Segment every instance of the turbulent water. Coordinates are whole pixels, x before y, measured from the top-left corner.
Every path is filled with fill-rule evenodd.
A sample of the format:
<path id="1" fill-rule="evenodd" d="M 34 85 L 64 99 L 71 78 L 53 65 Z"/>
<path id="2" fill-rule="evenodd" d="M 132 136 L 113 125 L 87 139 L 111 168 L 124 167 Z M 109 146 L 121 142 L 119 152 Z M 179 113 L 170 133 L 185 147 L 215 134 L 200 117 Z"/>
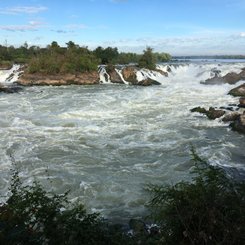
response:
<path id="1" fill-rule="evenodd" d="M 221 76 L 231 71 L 238 72 L 245 67 L 245 63 L 201 63 L 193 64 L 168 65 L 172 69 L 167 78 L 158 74 L 142 71 L 136 76 L 149 76 L 161 82 L 161 86 L 142 87 L 106 84 L 91 86 L 29 87 L 16 94 L 0 94 L 0 188 L 3 201 L 8 193 L 9 182 L 13 160 L 25 183 L 30 183 L 34 180 L 40 181 L 47 189 L 60 193 L 71 189 L 69 197 L 74 201 L 79 200 L 83 202 L 89 210 L 101 212 L 105 217 L 109 216 L 115 219 L 120 219 L 140 215 L 145 212 L 144 205 L 147 200 L 148 194 L 143 190 L 146 183 L 173 183 L 190 177 L 188 172 L 191 167 L 189 151 L 192 143 L 196 148 L 198 153 L 208 159 L 209 163 L 244 169 L 245 145 L 244 136 L 230 130 L 229 126 L 217 120 L 212 121 L 197 113 L 190 113 L 190 109 L 196 106 L 226 106 L 230 104 L 237 104 L 238 99 L 228 95 L 228 91 L 242 82 L 232 85 L 204 85 L 199 83 L 212 76 L 212 69 L 216 67 L 221 71 Z M 6 72 L 1 71 L 0 78 L 1 83 L 6 77 Z M 160 65 L 159 69 L 166 70 L 167 65 Z"/>

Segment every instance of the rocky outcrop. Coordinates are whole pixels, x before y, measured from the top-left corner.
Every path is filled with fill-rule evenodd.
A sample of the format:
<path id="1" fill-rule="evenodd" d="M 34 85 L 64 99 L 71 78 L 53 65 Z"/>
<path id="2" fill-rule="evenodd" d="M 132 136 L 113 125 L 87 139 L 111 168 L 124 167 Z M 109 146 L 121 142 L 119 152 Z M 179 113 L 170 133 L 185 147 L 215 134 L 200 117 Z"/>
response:
<path id="1" fill-rule="evenodd" d="M 161 85 L 161 83 L 149 78 L 148 78 L 143 80 L 141 81 L 140 81 L 136 84 L 134 85 L 145 86 L 160 85 Z"/>
<path id="2" fill-rule="evenodd" d="M 135 67 L 124 67 L 122 71 L 122 75 L 125 81 L 129 82 L 131 85 L 146 86 L 158 85 L 162 84 L 150 78 L 147 78 L 140 81 L 137 80 L 137 74 L 136 76 L 137 68 Z M 161 74 L 166 76 L 165 72 L 161 71 Z"/>
<path id="3" fill-rule="evenodd" d="M 190 110 L 192 112 L 197 112 L 202 114 L 206 114 L 207 112 L 208 111 L 204 108 L 199 106 L 200 107 L 196 107 Z"/>
<path id="4" fill-rule="evenodd" d="M 243 114 L 238 117 L 235 121 L 230 124 L 230 125 L 234 131 L 237 131 L 241 133 L 245 134 L 245 112 L 243 112 Z"/>
<path id="5" fill-rule="evenodd" d="M 230 90 L 228 94 L 234 96 L 238 96 L 242 97 L 241 96 L 245 97 L 245 83 L 241 85 L 231 90 Z"/>
<path id="6" fill-rule="evenodd" d="M 238 73 L 233 72 L 229 73 L 222 77 L 220 77 L 217 75 L 216 75 L 213 77 L 206 80 L 205 81 L 203 84 L 224 84 L 222 83 L 234 84 L 239 81 L 241 80 L 245 80 L 245 68 L 243 68 L 241 72 L 237 74 Z"/>
<path id="7" fill-rule="evenodd" d="M 5 86 L 0 84 L 0 92 L 9 93 L 16 93 L 21 91 L 22 89 L 21 87 L 14 85 L 9 86 Z"/>
<path id="8" fill-rule="evenodd" d="M 208 118 L 212 120 L 222 117 L 225 113 L 225 111 L 219 109 L 215 109 L 212 107 L 209 108 L 209 110 L 205 110 L 207 109 L 200 107 L 196 107 L 192 109 L 191 108 L 191 112 L 198 112 L 202 114 L 205 114 Z"/>
<path id="9" fill-rule="evenodd" d="M 118 73 L 113 67 L 113 69 L 109 68 L 111 69 L 106 68 L 106 70 L 110 77 L 111 82 L 113 83 L 124 84 L 123 80 L 122 79 Z"/>
<path id="10" fill-rule="evenodd" d="M 123 76 L 126 81 L 134 85 L 136 85 L 138 82 L 136 74 L 136 68 L 134 67 L 125 67 L 124 69 L 123 67 L 122 74 Z"/>
<path id="11" fill-rule="evenodd" d="M 206 108 L 200 107 L 196 107 L 190 110 L 192 112 L 197 112 L 203 114 L 205 114 L 208 118 L 213 120 L 217 118 L 219 118 L 223 116 L 222 121 L 227 123 L 228 122 L 232 122 L 230 125 L 233 130 L 245 134 L 245 110 L 242 114 L 238 112 L 233 112 L 226 114 L 226 111 L 217 109 L 215 109 L 212 107 L 209 108 L 209 110 L 204 109 Z"/>
<path id="12" fill-rule="evenodd" d="M 78 74 L 54 75 L 31 74 L 23 74 L 16 83 L 23 86 L 41 86 L 50 85 L 54 86 L 69 85 L 73 84 L 78 85 L 88 85 L 99 84 L 99 75 L 97 71 L 93 71 L 95 72 L 87 72 Z"/>
<path id="13" fill-rule="evenodd" d="M 239 99 L 239 105 L 237 105 L 241 108 L 245 108 L 245 97 L 243 97 Z"/>
<path id="14" fill-rule="evenodd" d="M 223 122 L 231 122 L 236 120 L 240 117 L 240 113 L 236 112 L 231 112 L 233 113 L 230 113 L 224 116 L 222 119 Z"/>

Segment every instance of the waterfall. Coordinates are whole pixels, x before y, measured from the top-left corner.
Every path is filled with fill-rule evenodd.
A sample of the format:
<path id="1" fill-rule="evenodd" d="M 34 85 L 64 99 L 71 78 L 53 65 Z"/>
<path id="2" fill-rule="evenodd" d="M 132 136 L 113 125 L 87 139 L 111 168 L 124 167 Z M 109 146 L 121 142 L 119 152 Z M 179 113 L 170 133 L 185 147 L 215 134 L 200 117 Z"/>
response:
<path id="1" fill-rule="evenodd" d="M 7 70 L 0 70 L 0 83 L 5 84 L 12 84 L 12 83 L 17 81 L 19 77 L 22 72 L 21 69 L 21 65 L 17 64 L 16 64 L 14 65 L 13 65 L 11 69 Z"/>

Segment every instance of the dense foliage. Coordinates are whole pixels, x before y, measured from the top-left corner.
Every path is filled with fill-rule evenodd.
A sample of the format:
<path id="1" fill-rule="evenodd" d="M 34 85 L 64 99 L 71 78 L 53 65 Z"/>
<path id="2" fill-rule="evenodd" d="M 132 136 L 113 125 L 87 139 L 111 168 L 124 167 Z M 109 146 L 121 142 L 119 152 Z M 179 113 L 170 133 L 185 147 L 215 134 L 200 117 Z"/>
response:
<path id="1" fill-rule="evenodd" d="M 139 63 L 139 66 L 150 69 L 155 67 L 155 62 L 164 62 L 170 60 L 171 56 L 165 53 L 152 53 L 152 49 L 148 48 L 143 55 L 134 53 L 119 52 L 117 48 L 109 47 L 106 48 L 98 47 L 93 51 L 88 49 L 88 47 L 81 47 L 70 40 L 67 44 L 66 42 L 66 47 L 60 47 L 56 41 L 54 41 L 44 49 L 37 46 L 29 46 L 25 42 L 21 47 L 17 48 L 10 46 L 4 46 L 0 45 L 0 68 L 8 68 L 13 63 L 22 63 L 29 64 L 29 73 L 56 74 L 71 73 L 84 72 L 88 72 L 96 70 L 99 64 L 120 64 Z"/>
<path id="2" fill-rule="evenodd" d="M 147 47 L 146 51 L 145 49 L 143 54 L 140 58 L 138 63 L 140 68 L 146 68 L 151 70 L 155 70 L 156 68 L 156 61 L 157 63 L 156 55 L 154 55 L 153 50 L 152 48 L 148 47 Z"/>
<path id="3" fill-rule="evenodd" d="M 228 176 L 221 168 L 208 165 L 206 161 L 200 159 L 193 149 L 192 152 L 193 158 L 195 165 L 193 172 L 194 176 L 192 182 L 186 182 L 182 181 L 172 186 L 160 185 L 161 186 L 153 185 L 149 186 L 149 190 L 153 196 L 149 204 L 152 211 L 152 215 L 157 223 L 161 226 L 161 240 L 163 244 L 194 244 L 198 245 L 205 244 L 220 244 L 232 245 L 243 244 L 245 236 L 245 182 L 239 182 Z"/>
<path id="4" fill-rule="evenodd" d="M 117 230 L 112 227 L 110 227 L 101 219 L 97 213 L 87 214 L 83 205 L 79 204 L 71 206 L 68 202 L 66 193 L 62 195 L 57 195 L 44 191 L 42 187 L 37 183 L 32 186 L 23 186 L 19 178 L 18 173 L 14 173 L 11 186 L 11 196 L 6 203 L 0 206 L 0 244 L 4 244 L 6 245 L 13 244 L 26 245 L 31 244 L 35 245 L 42 244 L 55 244 L 59 245 L 66 244 L 106 244 L 125 244 L 127 237 Z"/>

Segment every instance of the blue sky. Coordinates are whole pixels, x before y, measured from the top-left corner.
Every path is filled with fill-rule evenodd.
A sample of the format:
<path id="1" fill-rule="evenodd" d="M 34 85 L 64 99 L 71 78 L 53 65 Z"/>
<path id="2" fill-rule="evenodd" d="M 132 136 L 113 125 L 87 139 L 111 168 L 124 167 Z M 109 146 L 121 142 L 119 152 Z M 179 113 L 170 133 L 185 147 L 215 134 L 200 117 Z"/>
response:
<path id="1" fill-rule="evenodd" d="M 0 44 L 19 46 L 26 42 L 30 45 L 45 46 L 53 41 L 57 41 L 62 47 L 67 42 L 71 40 L 82 46 L 87 46 L 92 49 L 98 46 L 108 47 L 106 46 L 118 47 L 120 51 L 126 51 L 141 52 L 147 46 L 153 47 L 155 51 L 168 52 L 174 55 L 189 55 L 236 54 L 245 54 L 245 0 L 68 0 L 64 1 L 60 0 L 0 0 Z"/>

